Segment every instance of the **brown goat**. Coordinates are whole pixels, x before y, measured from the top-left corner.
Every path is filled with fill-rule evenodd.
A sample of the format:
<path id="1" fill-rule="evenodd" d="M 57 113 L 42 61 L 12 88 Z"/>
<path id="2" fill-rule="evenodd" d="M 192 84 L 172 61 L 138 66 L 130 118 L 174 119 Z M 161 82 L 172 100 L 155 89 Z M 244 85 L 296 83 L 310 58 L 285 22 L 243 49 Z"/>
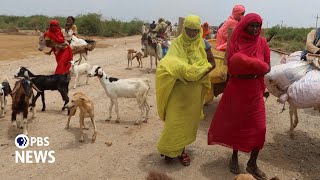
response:
<path id="1" fill-rule="evenodd" d="M 137 66 L 142 68 L 143 67 L 142 63 L 142 59 L 143 55 L 141 52 L 137 52 L 133 58 L 133 59 L 136 58 L 139 64 L 139 65 Z"/>
<path id="2" fill-rule="evenodd" d="M 135 54 L 136 52 L 138 52 L 133 49 L 129 49 L 126 51 L 128 51 L 127 55 L 128 63 L 127 69 L 130 69 L 132 68 L 132 62 L 134 58 Z M 131 68 L 129 68 L 129 64 L 131 64 L 130 67 Z"/>
<path id="3" fill-rule="evenodd" d="M 32 83 L 29 79 L 23 78 L 15 83 L 15 85 L 11 94 L 12 98 L 12 119 L 11 117 L 13 127 L 17 127 L 16 117 L 18 113 L 19 114 L 22 113 L 22 119 L 23 127 L 22 125 L 23 130 L 23 134 L 28 135 L 27 126 L 27 122 L 28 110 L 29 106 L 31 106 L 33 115 L 31 116 L 35 118 L 35 103 L 31 103 L 34 96 L 32 89 L 33 88 L 39 91 Z M 19 128 L 21 128 L 20 122 L 19 124 Z"/>

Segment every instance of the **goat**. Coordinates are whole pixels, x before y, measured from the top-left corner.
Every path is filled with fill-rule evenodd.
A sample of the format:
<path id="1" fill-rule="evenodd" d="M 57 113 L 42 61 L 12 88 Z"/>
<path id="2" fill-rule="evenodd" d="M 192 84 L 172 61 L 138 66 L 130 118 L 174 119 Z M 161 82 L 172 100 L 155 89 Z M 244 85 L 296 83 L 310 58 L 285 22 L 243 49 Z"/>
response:
<path id="1" fill-rule="evenodd" d="M 155 57 L 155 64 L 157 68 L 157 62 L 159 58 L 158 56 L 157 47 L 159 44 L 153 40 L 149 34 L 143 34 L 142 39 L 141 37 L 141 42 L 146 48 L 147 55 L 151 56 L 150 57 L 150 68 L 149 72 L 150 74 L 153 70 L 153 58 L 151 57 Z"/>
<path id="2" fill-rule="evenodd" d="M 139 64 L 139 65 L 137 66 L 142 68 L 143 67 L 142 60 L 143 54 L 141 52 L 137 52 L 133 58 L 133 59 L 136 58 Z"/>
<path id="3" fill-rule="evenodd" d="M 33 103 L 36 103 L 37 99 L 41 95 L 43 106 L 41 111 L 45 111 L 46 107 L 45 102 L 44 90 L 58 90 L 60 93 L 65 103 L 62 109 L 63 110 L 65 109 L 65 105 L 69 102 L 68 91 L 68 89 L 70 78 L 68 74 L 60 75 L 61 74 L 51 75 L 35 75 L 29 71 L 26 67 L 20 67 L 17 72 L 18 73 L 14 76 L 17 77 L 23 77 L 30 78 L 32 82 L 41 92 L 37 92 L 36 96 L 32 99 Z"/>
<path id="4" fill-rule="evenodd" d="M 120 119 L 118 107 L 118 98 L 122 97 L 127 98 L 136 98 L 139 107 L 141 111 L 141 119 L 134 122 L 134 124 L 137 125 L 141 124 L 141 121 L 147 123 L 148 116 L 150 108 L 147 102 L 147 98 L 150 87 L 149 87 L 147 79 L 134 78 L 130 79 L 120 79 L 111 77 L 106 74 L 100 66 L 94 65 L 91 70 L 89 74 L 90 77 L 95 76 L 99 78 L 100 82 L 111 101 L 109 108 L 109 118 L 106 120 L 111 120 L 112 116 L 112 111 L 113 105 L 115 105 L 115 109 L 117 116 L 116 123 L 120 123 Z M 145 117 L 143 117 L 145 110 L 146 113 Z"/>
<path id="5" fill-rule="evenodd" d="M 71 60 L 73 61 L 70 61 L 71 65 L 70 70 L 71 68 L 71 72 L 75 77 L 75 83 L 73 87 L 74 88 L 76 88 L 79 83 L 79 75 L 84 74 L 88 74 L 91 69 L 91 67 L 88 63 L 84 63 L 79 65 L 74 64 L 78 61 Z M 89 77 L 87 76 L 86 84 L 88 84 L 88 81 Z"/>
<path id="6" fill-rule="evenodd" d="M 84 118 L 89 117 L 90 117 L 94 130 L 94 132 L 92 138 L 92 142 L 94 142 L 96 138 L 97 132 L 97 130 L 94 119 L 94 105 L 92 101 L 84 94 L 81 92 L 77 92 L 72 96 L 71 100 L 66 106 L 70 112 L 69 115 L 67 123 L 65 129 L 69 129 L 69 125 L 71 117 L 75 115 L 77 108 L 81 109 L 80 110 L 79 116 L 80 118 L 80 138 L 79 142 L 84 142 L 83 131 L 83 129 L 86 129 L 84 125 Z"/>
<path id="7" fill-rule="evenodd" d="M 12 92 L 11 94 L 12 98 L 12 115 L 11 119 L 13 127 L 17 127 L 16 117 L 18 113 L 19 114 L 22 113 L 23 133 L 24 135 L 28 135 L 27 124 L 28 109 L 30 105 L 32 109 L 32 117 L 35 117 L 35 104 L 32 100 L 34 96 L 32 89 L 33 88 L 39 92 L 41 91 L 36 87 L 34 85 L 29 79 L 25 78 L 24 78 L 19 81 L 16 82 Z M 21 127 L 19 122 L 18 127 L 20 128 Z"/>
<path id="8" fill-rule="evenodd" d="M 4 117 L 4 116 L 6 112 L 6 105 L 7 103 L 6 96 L 10 95 L 12 91 L 9 83 L 8 80 L 4 80 L 0 85 L 0 100 L 1 106 L 0 117 Z"/>
<path id="9" fill-rule="evenodd" d="M 132 62 L 134 58 L 135 54 L 136 52 L 138 52 L 133 49 L 129 49 L 126 51 L 128 51 L 127 55 L 128 63 L 127 69 L 131 69 L 132 69 Z M 131 64 L 130 68 L 129 67 L 129 63 L 131 63 Z"/>

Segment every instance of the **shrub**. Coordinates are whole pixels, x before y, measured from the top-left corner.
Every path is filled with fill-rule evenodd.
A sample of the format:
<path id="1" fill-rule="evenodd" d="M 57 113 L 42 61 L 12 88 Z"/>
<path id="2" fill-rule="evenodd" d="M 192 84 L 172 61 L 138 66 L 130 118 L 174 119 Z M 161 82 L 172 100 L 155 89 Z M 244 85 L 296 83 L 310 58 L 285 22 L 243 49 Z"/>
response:
<path id="1" fill-rule="evenodd" d="M 278 25 L 267 30 L 266 35 L 267 37 L 272 35 L 273 34 L 277 34 L 271 42 L 269 42 L 269 46 L 272 48 L 276 48 L 289 53 L 296 51 L 303 50 L 305 49 L 305 44 L 307 36 L 307 34 L 313 29 L 311 28 L 303 28 L 283 27 L 282 28 Z"/>
<path id="2" fill-rule="evenodd" d="M 138 19 L 134 19 L 129 22 L 124 22 L 116 19 L 104 20 L 101 14 L 93 13 L 88 14 L 75 16 L 76 20 L 75 24 L 77 25 L 79 33 L 84 35 L 107 36 L 105 37 L 118 36 L 123 36 L 139 34 L 143 21 Z M 35 15 L 27 17 L 21 16 L 14 16 L 0 15 L 0 29 L 7 29 L 12 27 L 16 27 L 20 29 L 30 30 L 36 27 L 38 29 L 43 31 L 47 29 L 50 20 L 55 19 L 59 21 L 61 28 L 65 28 L 66 17 L 56 16 L 50 17 L 43 15 Z"/>

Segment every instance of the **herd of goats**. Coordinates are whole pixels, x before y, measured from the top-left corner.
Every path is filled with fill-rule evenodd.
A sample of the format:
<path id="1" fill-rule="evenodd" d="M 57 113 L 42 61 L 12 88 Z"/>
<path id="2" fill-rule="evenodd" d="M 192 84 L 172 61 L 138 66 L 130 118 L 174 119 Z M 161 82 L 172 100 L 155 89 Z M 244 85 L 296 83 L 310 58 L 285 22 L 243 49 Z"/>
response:
<path id="1" fill-rule="evenodd" d="M 101 67 L 96 65 L 91 67 L 88 63 L 80 63 L 81 60 L 71 60 L 70 74 L 38 75 L 36 75 L 25 67 L 20 67 L 14 77 L 19 79 L 14 85 L 12 89 L 7 79 L 0 83 L 0 92 L 1 106 L 0 117 L 4 117 L 6 113 L 7 99 L 6 99 L 10 94 L 12 98 L 12 108 L 11 121 L 13 127 L 23 129 L 23 134 L 28 135 L 28 112 L 32 111 L 32 118 L 35 117 L 36 110 L 35 109 L 37 99 L 41 96 L 42 102 L 42 111 L 46 111 L 45 96 L 45 91 L 50 90 L 59 92 L 64 102 L 62 109 L 63 110 L 67 109 L 69 118 L 66 127 L 67 130 L 69 127 L 70 118 L 75 115 L 76 110 L 79 109 L 80 125 L 80 142 L 84 141 L 83 135 L 84 123 L 84 118 L 90 117 L 94 129 L 94 133 L 91 140 L 95 142 L 97 131 L 94 119 L 94 109 L 92 101 L 84 94 L 79 92 L 73 95 L 69 101 L 68 93 L 69 89 L 70 75 L 75 76 L 75 82 L 73 88 L 76 88 L 81 74 L 85 74 L 87 77 L 86 83 L 88 83 L 88 78 L 95 76 L 97 76 L 107 95 L 110 99 L 109 116 L 107 120 L 111 120 L 113 106 L 115 106 L 116 118 L 116 123 L 120 123 L 120 118 L 118 106 L 118 98 L 135 98 L 140 109 L 140 118 L 136 120 L 134 124 L 138 125 L 144 122 L 146 123 L 148 119 L 150 108 L 147 99 L 150 87 L 148 78 L 140 78 L 120 79 L 108 76 Z M 39 42 L 39 51 L 43 43 L 43 35 L 40 35 Z M 21 121 L 17 120 L 17 115 L 21 113 Z M 128 51 L 128 58 L 131 53 L 131 51 Z M 142 53 L 140 53 L 140 58 L 142 57 Z M 35 90 L 36 94 L 32 91 Z"/>
<path id="2" fill-rule="evenodd" d="M 20 67 L 15 77 L 21 79 L 15 83 L 12 90 L 9 83 L 6 79 L 0 85 L 0 104 L 1 102 L 0 118 L 5 116 L 7 103 L 6 99 L 10 94 L 12 98 L 12 112 L 11 119 L 13 127 L 23 128 L 23 134 L 28 135 L 28 120 L 27 120 L 29 109 L 32 113 L 32 117 L 35 117 L 35 108 L 37 99 L 41 96 L 42 102 L 42 111 L 46 111 L 45 96 L 45 90 L 58 91 L 64 102 L 62 110 L 68 109 L 69 118 L 65 129 L 69 128 L 70 118 L 75 115 L 76 110 L 80 109 L 79 118 L 80 116 L 80 142 L 83 142 L 84 117 L 90 117 L 94 128 L 94 133 L 91 140 L 95 142 L 97 131 L 94 119 L 94 109 L 92 101 L 83 93 L 75 93 L 69 101 L 68 95 L 70 78 L 70 74 L 58 75 L 60 74 L 50 75 L 35 75 L 25 67 Z M 109 116 L 107 120 L 111 120 L 113 106 L 115 106 L 116 118 L 116 122 L 119 123 L 120 119 L 118 105 L 118 98 L 135 98 L 140 109 L 140 118 L 133 124 L 138 125 L 143 122 L 147 123 L 150 107 L 147 101 L 150 86 L 148 78 L 140 78 L 120 79 L 108 76 L 101 67 L 96 65 L 92 67 L 87 63 L 81 63 L 82 56 L 87 60 L 86 56 L 88 48 L 82 50 L 72 52 L 80 54 L 80 59 L 71 61 L 70 73 L 74 76 L 75 80 L 73 88 L 76 88 L 79 83 L 79 76 L 83 74 L 87 76 L 86 84 L 88 84 L 88 77 L 97 76 L 107 95 L 110 99 Z M 141 43 L 145 49 L 144 54 L 150 56 L 150 72 L 154 71 L 152 65 L 153 64 L 152 57 L 155 57 L 155 64 L 157 67 L 157 61 L 161 58 L 157 52 L 157 44 L 146 34 L 142 34 Z M 132 68 L 132 62 L 136 57 L 139 64 L 138 67 L 142 68 L 142 60 L 143 54 L 132 49 L 128 49 L 127 55 L 128 61 L 128 69 Z M 297 109 L 290 105 L 290 134 L 293 135 L 293 131 L 298 123 Z M 38 50 L 43 50 L 45 43 L 42 32 L 40 33 Z M 16 121 L 17 114 L 21 114 L 21 121 Z M 36 92 L 35 96 L 33 92 L 33 88 Z"/>

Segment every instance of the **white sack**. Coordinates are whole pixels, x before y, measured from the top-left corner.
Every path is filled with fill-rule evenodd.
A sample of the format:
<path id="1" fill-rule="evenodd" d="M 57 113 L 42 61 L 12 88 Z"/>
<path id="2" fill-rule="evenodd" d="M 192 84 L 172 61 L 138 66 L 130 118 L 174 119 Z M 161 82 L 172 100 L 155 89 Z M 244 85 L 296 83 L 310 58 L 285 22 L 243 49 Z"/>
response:
<path id="1" fill-rule="evenodd" d="M 303 77 L 303 78 L 289 86 L 287 93 L 289 97 L 289 103 L 293 105 L 298 108 L 304 108 L 319 107 L 320 105 L 320 71 L 318 70 L 313 70 L 309 72 Z"/>
<path id="2" fill-rule="evenodd" d="M 287 89 L 290 85 L 296 81 L 300 80 L 306 73 L 314 69 L 314 67 L 309 64 L 305 61 L 295 61 L 290 63 L 277 65 L 271 68 L 271 70 L 265 77 L 265 83 L 269 92 L 273 95 L 279 98 L 282 94 L 286 93 Z"/>
<path id="3" fill-rule="evenodd" d="M 76 37 L 76 36 L 73 35 L 72 38 L 70 45 L 71 48 L 74 49 L 82 49 L 86 47 L 88 43 L 84 40 Z"/>
<path id="4" fill-rule="evenodd" d="M 282 57 L 281 62 L 281 64 L 289 63 L 290 62 L 301 61 L 301 55 L 302 51 L 297 51 L 295 52 L 294 52 L 289 55 Z"/>

